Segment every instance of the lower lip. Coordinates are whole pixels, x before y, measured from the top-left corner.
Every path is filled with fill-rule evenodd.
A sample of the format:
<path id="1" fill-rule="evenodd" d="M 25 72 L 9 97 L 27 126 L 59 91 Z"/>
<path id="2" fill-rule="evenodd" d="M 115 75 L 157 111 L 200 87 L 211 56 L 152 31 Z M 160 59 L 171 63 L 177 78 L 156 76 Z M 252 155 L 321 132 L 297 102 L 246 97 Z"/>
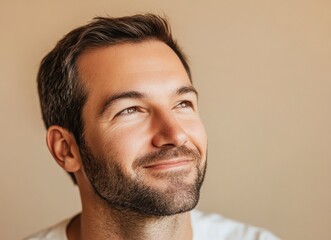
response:
<path id="1" fill-rule="evenodd" d="M 189 164 L 191 162 L 189 161 L 180 161 L 180 162 L 165 164 L 158 165 L 147 167 L 146 168 L 146 169 L 157 170 L 165 170 L 170 169 L 183 167 Z"/>

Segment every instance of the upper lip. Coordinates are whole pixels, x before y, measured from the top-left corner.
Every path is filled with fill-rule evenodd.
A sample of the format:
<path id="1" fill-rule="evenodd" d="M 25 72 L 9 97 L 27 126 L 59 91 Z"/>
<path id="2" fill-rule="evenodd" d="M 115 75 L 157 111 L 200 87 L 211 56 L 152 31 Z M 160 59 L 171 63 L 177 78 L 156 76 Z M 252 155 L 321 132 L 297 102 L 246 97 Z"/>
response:
<path id="1" fill-rule="evenodd" d="M 158 166 L 167 165 L 171 165 L 176 164 L 181 162 L 185 162 L 192 161 L 192 159 L 184 158 L 186 159 L 177 159 L 165 160 L 157 162 L 151 163 L 153 164 L 149 164 L 145 166 L 143 167 L 145 168 L 149 168 Z"/>

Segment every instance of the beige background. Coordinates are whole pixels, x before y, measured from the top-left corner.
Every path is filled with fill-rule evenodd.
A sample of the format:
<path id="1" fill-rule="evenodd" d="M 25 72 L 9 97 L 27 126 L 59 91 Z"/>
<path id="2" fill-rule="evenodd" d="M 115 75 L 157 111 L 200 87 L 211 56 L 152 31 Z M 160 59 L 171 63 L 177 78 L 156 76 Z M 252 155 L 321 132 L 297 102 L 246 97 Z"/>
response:
<path id="1" fill-rule="evenodd" d="M 139 0 L 123 1 L 115 0 L 73 1 L 62 0 L 52 1 L 25 1 L 1 0 L 0 5 L 0 60 L 1 156 L 0 179 L 0 240 L 19 239 L 39 229 L 52 224 L 79 211 L 80 204 L 77 190 L 52 159 L 45 146 L 45 131 L 42 124 L 35 82 L 35 78 L 40 60 L 64 34 L 73 28 L 85 23 L 96 15 L 108 15 L 118 16 L 147 11 L 167 14 L 171 21 L 175 35 L 190 57 L 196 87 L 200 92 L 200 111 L 209 135 L 209 168 L 199 208 L 209 212 L 217 212 L 234 219 L 264 227 L 285 239 L 310 240 L 331 240 L 331 106 L 331 2 L 326 0 L 219 0 L 211 1 L 193 0 L 143 1 Z"/>

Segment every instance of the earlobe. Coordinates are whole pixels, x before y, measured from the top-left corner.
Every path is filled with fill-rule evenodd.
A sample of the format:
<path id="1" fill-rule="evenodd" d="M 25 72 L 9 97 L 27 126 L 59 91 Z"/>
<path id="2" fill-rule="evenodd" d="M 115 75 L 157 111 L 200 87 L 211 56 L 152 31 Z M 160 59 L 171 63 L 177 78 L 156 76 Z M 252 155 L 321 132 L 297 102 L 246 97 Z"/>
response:
<path id="1" fill-rule="evenodd" d="M 47 133 L 46 140 L 48 148 L 56 162 L 67 172 L 77 172 L 80 168 L 80 158 L 77 144 L 73 135 L 67 130 L 59 126 L 54 125 L 48 128 Z"/>

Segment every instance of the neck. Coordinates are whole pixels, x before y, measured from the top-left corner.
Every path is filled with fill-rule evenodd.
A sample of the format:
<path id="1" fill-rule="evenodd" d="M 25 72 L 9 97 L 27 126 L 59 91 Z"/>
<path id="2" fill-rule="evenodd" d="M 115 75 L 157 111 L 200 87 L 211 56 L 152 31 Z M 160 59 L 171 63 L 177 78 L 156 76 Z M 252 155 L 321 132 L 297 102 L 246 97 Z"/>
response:
<path id="1" fill-rule="evenodd" d="M 118 240 L 127 239 L 144 239 L 149 240 L 154 239 L 163 240 L 176 239 L 187 240 L 192 239 L 192 233 L 190 216 L 189 212 L 164 217 L 146 216 L 136 213 L 125 211 L 118 211 L 107 206 L 97 207 L 89 205 L 85 206 L 83 204 L 83 210 L 81 214 L 74 219 L 67 229 L 68 240 L 76 240 L 99 239 L 97 240 L 110 239 Z"/>

